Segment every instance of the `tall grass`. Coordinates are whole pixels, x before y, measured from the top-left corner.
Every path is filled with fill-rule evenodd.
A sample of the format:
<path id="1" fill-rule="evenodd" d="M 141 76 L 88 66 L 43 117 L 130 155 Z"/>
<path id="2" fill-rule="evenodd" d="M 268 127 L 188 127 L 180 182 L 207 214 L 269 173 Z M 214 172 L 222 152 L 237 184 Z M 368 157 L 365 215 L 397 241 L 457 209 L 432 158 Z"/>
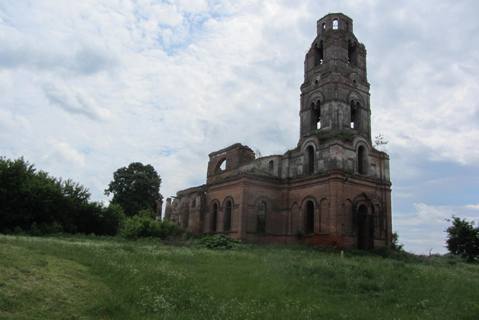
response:
<path id="1" fill-rule="evenodd" d="M 441 258 L 405 261 L 366 254 L 346 253 L 343 258 L 336 252 L 293 247 L 237 247 L 233 250 L 211 250 L 196 246 L 168 246 L 154 240 L 127 241 L 114 238 L 45 238 L 0 236 L 0 319 L 479 319 L 479 266 Z"/>

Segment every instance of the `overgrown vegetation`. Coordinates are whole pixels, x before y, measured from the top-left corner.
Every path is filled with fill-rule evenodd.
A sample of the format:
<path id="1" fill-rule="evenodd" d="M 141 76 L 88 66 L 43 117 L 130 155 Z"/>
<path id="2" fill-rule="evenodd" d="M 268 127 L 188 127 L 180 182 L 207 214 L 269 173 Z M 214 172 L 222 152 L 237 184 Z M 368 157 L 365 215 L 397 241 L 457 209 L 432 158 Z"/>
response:
<path id="1" fill-rule="evenodd" d="M 144 237 L 156 237 L 163 239 L 174 237 L 182 234 L 182 230 L 175 224 L 167 220 L 160 221 L 153 218 L 152 213 L 148 210 L 142 210 L 139 214 L 129 217 L 125 220 L 120 232 L 122 236 L 128 239 L 136 239 Z"/>
<path id="2" fill-rule="evenodd" d="M 423 320 L 476 319 L 479 312 L 479 265 L 467 264 L 458 259 L 434 256 L 409 260 L 390 259 L 371 254 L 346 251 L 342 258 L 339 252 L 296 247 L 278 247 L 240 246 L 232 250 L 212 250 L 194 246 L 167 246 L 153 239 L 142 239 L 131 241 L 116 238 L 71 236 L 51 238 L 0 236 L 0 319 L 159 319 L 337 319 L 419 319 Z"/>
<path id="3" fill-rule="evenodd" d="M 0 232 L 5 233 L 30 233 L 35 235 L 66 232 L 105 235 L 112 235 L 117 233 L 124 215 L 121 208 L 113 205 L 105 208 L 101 203 L 90 201 L 90 194 L 86 188 L 81 185 L 70 180 L 64 180 L 52 177 L 46 172 L 36 170 L 33 165 L 22 159 L 12 160 L 0 158 Z"/>
<path id="4" fill-rule="evenodd" d="M 229 249 L 237 248 L 239 247 L 241 243 L 239 240 L 233 239 L 223 234 L 216 234 L 212 235 L 207 235 L 202 237 L 199 241 L 200 244 L 205 247 L 211 249 L 224 249 L 222 250 Z"/>

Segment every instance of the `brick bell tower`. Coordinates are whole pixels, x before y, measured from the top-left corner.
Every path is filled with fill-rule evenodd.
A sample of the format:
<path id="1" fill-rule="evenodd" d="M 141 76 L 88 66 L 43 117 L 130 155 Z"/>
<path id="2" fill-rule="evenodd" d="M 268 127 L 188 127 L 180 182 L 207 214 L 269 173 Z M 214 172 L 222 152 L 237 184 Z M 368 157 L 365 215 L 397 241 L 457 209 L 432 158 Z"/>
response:
<path id="1" fill-rule="evenodd" d="M 328 134 L 361 135 L 371 144 L 369 92 L 369 84 L 367 80 L 366 63 L 366 50 L 364 45 L 358 41 L 353 32 L 353 20 L 343 14 L 337 13 L 331 13 L 317 21 L 317 35 L 305 57 L 304 70 L 304 82 L 301 86 L 300 133 L 300 142 L 309 136 L 317 134 Z"/>
<path id="2" fill-rule="evenodd" d="M 304 156 L 300 162 L 304 169 L 300 171 L 303 177 L 324 177 L 328 182 L 327 193 L 320 192 L 317 197 L 328 197 L 335 200 L 329 202 L 328 213 L 323 218 L 321 212 L 319 221 L 328 221 L 329 226 L 320 226 L 319 238 L 328 238 L 321 230 L 326 230 L 331 238 L 339 237 L 344 245 L 366 249 L 390 244 L 391 238 L 391 186 L 389 174 L 389 155 L 374 148 L 371 139 L 371 127 L 370 86 L 367 80 L 366 57 L 366 47 L 354 36 L 352 19 L 341 13 L 330 13 L 317 21 L 317 34 L 305 57 L 304 68 L 304 81 L 301 87 L 300 116 L 300 138 L 297 147 L 304 152 Z"/>

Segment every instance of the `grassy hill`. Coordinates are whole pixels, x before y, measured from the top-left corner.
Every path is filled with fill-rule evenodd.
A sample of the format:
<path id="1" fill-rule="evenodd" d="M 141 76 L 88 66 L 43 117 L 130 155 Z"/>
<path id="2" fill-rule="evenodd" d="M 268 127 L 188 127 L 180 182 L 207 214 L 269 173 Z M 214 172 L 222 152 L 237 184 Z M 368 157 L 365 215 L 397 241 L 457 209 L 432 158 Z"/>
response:
<path id="1" fill-rule="evenodd" d="M 193 246 L 169 246 L 153 240 L 130 241 L 108 238 L 67 237 L 55 238 L 43 238 L 16 236 L 0 236 L 0 319 L 472 319 L 479 319 L 479 266 L 442 258 L 405 261 L 370 255 L 346 253 L 342 259 L 339 253 L 292 247 L 248 247 L 225 251 L 211 250 Z"/>

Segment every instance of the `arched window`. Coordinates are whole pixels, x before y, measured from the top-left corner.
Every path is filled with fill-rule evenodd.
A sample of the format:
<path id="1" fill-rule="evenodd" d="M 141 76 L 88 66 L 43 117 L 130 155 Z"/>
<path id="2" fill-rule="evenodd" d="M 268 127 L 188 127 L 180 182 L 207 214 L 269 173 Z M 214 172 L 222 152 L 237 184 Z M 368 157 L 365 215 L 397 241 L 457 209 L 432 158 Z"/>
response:
<path id="1" fill-rule="evenodd" d="M 305 226 L 304 231 L 305 229 L 305 234 L 309 234 L 314 233 L 314 212 L 315 210 L 313 201 L 310 200 L 306 202 L 305 213 Z"/>
<path id="2" fill-rule="evenodd" d="M 211 218 L 211 230 L 212 232 L 216 232 L 217 230 L 217 223 L 218 211 L 218 207 L 217 203 L 214 203 L 213 206 L 213 210 Z"/>
<path id="3" fill-rule="evenodd" d="M 320 129 L 321 127 L 321 104 L 319 100 L 315 103 L 314 102 L 311 104 L 312 114 L 311 120 L 312 124 L 312 129 Z"/>
<path id="4" fill-rule="evenodd" d="M 334 30 L 338 30 L 339 26 L 339 22 L 338 19 L 334 19 L 332 22 L 332 29 Z"/>
<path id="5" fill-rule="evenodd" d="M 314 48 L 315 62 L 315 66 L 317 66 L 323 63 L 323 43 L 321 40 L 318 45 L 317 43 Z"/>
<path id="6" fill-rule="evenodd" d="M 224 218 L 224 231 L 227 232 L 231 230 L 231 220 L 232 208 L 232 204 L 231 200 L 227 200 L 225 205 Z"/>
<path id="7" fill-rule="evenodd" d="M 366 149 L 362 146 L 361 145 L 358 149 L 357 156 L 357 165 L 358 173 L 361 174 L 366 174 L 367 172 Z"/>
<path id="8" fill-rule="evenodd" d="M 307 171 L 306 169 L 307 174 L 312 174 L 314 173 L 315 161 L 315 152 L 313 146 L 308 146 L 306 149 L 306 165 Z"/>
<path id="9" fill-rule="evenodd" d="M 353 129 L 358 129 L 358 116 L 359 110 L 356 105 L 354 101 L 351 101 L 350 106 L 350 127 Z"/>
<path id="10" fill-rule="evenodd" d="M 326 30 L 326 25 L 324 22 L 322 25 L 322 29 L 325 30 Z"/>
<path id="11" fill-rule="evenodd" d="M 218 164 L 217 171 L 225 171 L 226 169 L 226 158 L 222 159 Z"/>
<path id="12" fill-rule="evenodd" d="M 260 201 L 258 205 L 257 212 L 257 217 L 256 232 L 259 233 L 265 233 L 266 229 L 266 219 L 267 209 L 267 205 L 265 201 Z"/>
<path id="13" fill-rule="evenodd" d="M 268 166 L 269 172 L 273 173 L 274 171 L 274 161 L 272 160 L 270 160 L 268 164 Z"/>

